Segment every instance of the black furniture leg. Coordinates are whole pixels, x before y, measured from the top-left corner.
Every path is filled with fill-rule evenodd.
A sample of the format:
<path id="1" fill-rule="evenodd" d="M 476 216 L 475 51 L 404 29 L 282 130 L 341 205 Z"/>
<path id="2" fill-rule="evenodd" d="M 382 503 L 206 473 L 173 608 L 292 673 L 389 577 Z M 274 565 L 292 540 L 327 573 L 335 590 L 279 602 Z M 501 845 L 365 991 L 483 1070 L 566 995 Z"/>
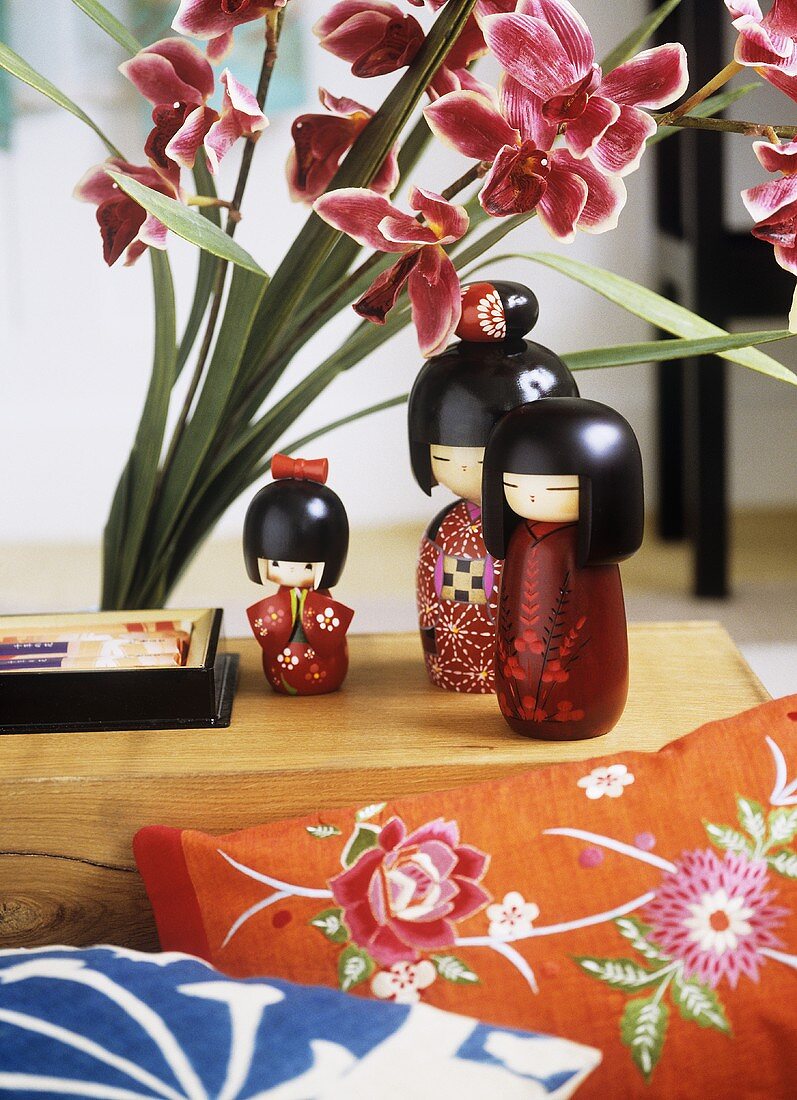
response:
<path id="1" fill-rule="evenodd" d="M 684 509 L 684 437 L 685 365 L 683 361 L 659 363 L 656 369 L 656 413 L 658 469 L 658 532 L 660 537 L 667 541 L 682 540 L 685 534 Z"/>
<path id="2" fill-rule="evenodd" d="M 690 363 L 686 375 L 686 402 L 689 412 L 686 420 L 685 465 L 687 500 L 687 526 L 693 545 L 693 591 L 697 597 L 724 598 L 729 594 L 728 562 L 729 534 L 726 444 L 727 368 L 723 361 L 715 357 L 705 357 Z"/>

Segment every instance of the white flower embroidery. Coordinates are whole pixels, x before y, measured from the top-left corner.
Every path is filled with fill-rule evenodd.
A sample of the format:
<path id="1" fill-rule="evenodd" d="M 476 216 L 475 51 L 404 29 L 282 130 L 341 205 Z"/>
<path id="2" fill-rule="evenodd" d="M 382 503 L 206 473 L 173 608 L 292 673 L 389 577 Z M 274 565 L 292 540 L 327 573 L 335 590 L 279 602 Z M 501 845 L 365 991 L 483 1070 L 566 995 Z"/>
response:
<path id="1" fill-rule="evenodd" d="M 476 309 L 480 328 L 488 335 L 498 340 L 504 339 L 506 334 L 506 323 L 503 305 L 497 292 L 491 291 L 478 302 Z"/>
<path id="2" fill-rule="evenodd" d="M 420 1001 L 420 991 L 430 986 L 436 980 L 436 971 L 434 966 L 429 960 L 423 960 L 417 963 L 403 962 L 396 963 L 388 970 L 378 971 L 371 980 L 371 989 L 376 998 L 388 1000 L 403 1004 L 411 1004 Z"/>
<path id="3" fill-rule="evenodd" d="M 605 795 L 611 798 L 619 798 L 623 793 L 625 787 L 633 783 L 635 779 L 624 764 L 614 764 L 594 769 L 590 774 L 578 780 L 577 785 L 585 790 L 587 798 L 594 800 L 599 799 Z"/>
<path id="4" fill-rule="evenodd" d="M 540 914 L 539 908 L 534 902 L 527 902 L 519 892 L 511 891 L 504 896 L 503 902 L 490 905 L 487 909 L 487 916 L 490 922 L 489 929 L 489 936 L 505 941 L 514 940 L 531 932 L 533 923 Z"/>
<path id="5" fill-rule="evenodd" d="M 299 657 L 291 653 L 290 649 L 287 647 L 278 655 L 277 659 L 279 664 L 286 668 L 295 667 L 299 662 Z"/>
<path id="6" fill-rule="evenodd" d="M 701 950 L 721 955 L 728 951 L 733 951 L 737 949 L 740 937 L 748 936 L 753 931 L 748 919 L 754 915 L 754 909 L 745 905 L 745 897 L 740 895 L 730 898 L 724 889 L 720 888 L 712 894 L 705 893 L 699 903 L 691 903 L 688 907 L 693 915 L 682 922 L 690 931 L 689 939 L 699 944 Z"/>
<path id="7" fill-rule="evenodd" d="M 334 611 L 332 607 L 326 607 L 323 613 L 316 614 L 316 620 L 322 630 L 327 630 L 332 631 L 340 625 L 340 621 L 338 617 L 334 616 Z"/>

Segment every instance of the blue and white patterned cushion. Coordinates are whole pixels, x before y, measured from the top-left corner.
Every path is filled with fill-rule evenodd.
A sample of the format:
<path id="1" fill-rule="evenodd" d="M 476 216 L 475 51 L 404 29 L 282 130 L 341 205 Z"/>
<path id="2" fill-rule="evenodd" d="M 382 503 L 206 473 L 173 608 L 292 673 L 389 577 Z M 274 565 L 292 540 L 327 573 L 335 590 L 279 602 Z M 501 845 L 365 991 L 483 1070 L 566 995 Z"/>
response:
<path id="1" fill-rule="evenodd" d="M 0 952 L 0 1094 L 29 1098 L 75 1096 L 105 1100 L 396 1100 L 566 1098 L 600 1062 L 600 1052 L 562 1039 L 492 1027 L 427 1006 L 379 1003 L 323 988 L 301 986 L 278 980 L 232 980 L 195 958 L 178 954 L 151 955 L 108 947 L 80 950 L 61 947 Z"/>

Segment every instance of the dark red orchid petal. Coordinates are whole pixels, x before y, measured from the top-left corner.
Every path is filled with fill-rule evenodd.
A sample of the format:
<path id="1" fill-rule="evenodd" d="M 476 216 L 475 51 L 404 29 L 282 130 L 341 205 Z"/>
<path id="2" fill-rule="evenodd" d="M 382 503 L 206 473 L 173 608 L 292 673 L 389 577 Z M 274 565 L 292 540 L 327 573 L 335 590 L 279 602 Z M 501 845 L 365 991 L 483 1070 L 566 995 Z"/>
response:
<path id="1" fill-rule="evenodd" d="M 185 122 L 187 116 L 194 107 L 180 103 L 175 106 L 165 104 L 156 106 L 152 113 L 152 119 L 155 124 L 153 129 L 147 137 L 144 149 L 147 156 L 152 162 L 162 168 L 169 168 L 171 164 L 170 158 L 165 154 L 166 147 Z"/>
<path id="2" fill-rule="evenodd" d="M 559 123 L 565 123 L 579 118 L 585 112 L 590 96 L 600 82 L 600 70 L 597 66 L 593 66 L 593 70 L 579 82 L 575 87 L 560 95 L 552 97 L 544 102 L 542 106 L 543 117 L 548 120 Z"/>
<path id="3" fill-rule="evenodd" d="M 793 204 L 780 211 L 770 219 L 758 223 L 752 230 L 753 236 L 771 244 L 791 249 L 797 247 L 797 204 Z"/>
<path id="4" fill-rule="evenodd" d="M 352 65 L 352 73 L 358 77 L 368 78 L 392 73 L 410 64 L 421 45 L 424 39 L 422 28 L 412 16 L 401 19 L 392 19 L 386 25 L 382 39 L 362 54 Z"/>
<path id="5" fill-rule="evenodd" d="M 545 194 L 550 167 L 549 154 L 539 149 L 531 142 L 523 142 L 520 147 L 505 146 L 499 153 L 486 179 L 479 197 L 482 207 L 491 216 L 500 217 L 527 212 L 535 208 Z"/>
<path id="6" fill-rule="evenodd" d="M 106 264 L 111 267 L 135 239 L 146 218 L 146 211 L 126 195 L 121 193 L 102 202 L 97 208 L 96 217 L 99 225 L 103 243 L 103 254 Z"/>
<path id="7" fill-rule="evenodd" d="M 354 305 L 355 312 L 363 318 L 377 324 L 384 324 L 387 315 L 394 306 L 400 292 L 420 258 L 421 249 L 417 249 L 404 255 L 392 266 L 378 277 L 364 294 Z"/>
<path id="8" fill-rule="evenodd" d="M 224 13 L 230 15 L 240 15 L 247 11 L 251 4 L 251 0 L 221 0 L 221 8 Z"/>

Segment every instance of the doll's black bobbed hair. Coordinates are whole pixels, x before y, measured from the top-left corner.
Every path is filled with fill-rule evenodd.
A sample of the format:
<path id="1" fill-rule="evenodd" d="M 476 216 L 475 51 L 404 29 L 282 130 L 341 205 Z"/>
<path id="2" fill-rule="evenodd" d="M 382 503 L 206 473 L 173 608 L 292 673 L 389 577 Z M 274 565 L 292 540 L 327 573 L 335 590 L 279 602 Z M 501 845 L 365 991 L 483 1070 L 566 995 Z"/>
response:
<path id="1" fill-rule="evenodd" d="M 617 563 L 632 555 L 642 543 L 644 524 L 644 505 L 642 460 L 636 436 L 627 421 L 611 407 L 588 399 L 557 397 L 524 405 L 504 415 L 491 434 L 484 459 L 482 515 L 486 547 L 495 558 L 505 558 L 512 531 L 522 520 L 507 505 L 502 478 L 505 472 L 520 474 L 578 475 L 580 483 L 579 558 L 580 566 Z"/>
<path id="2" fill-rule="evenodd" d="M 501 417 L 516 406 L 554 396 L 578 397 L 576 382 L 566 364 L 551 350 L 522 336 L 536 324 L 539 311 L 537 299 L 529 289 L 520 284 L 494 281 L 491 285 L 500 295 L 506 315 L 506 338 L 500 341 L 485 343 L 462 340 L 427 361 L 418 374 L 409 397 L 408 414 L 410 459 L 414 476 L 419 486 L 429 495 L 436 484 L 431 467 L 430 445 L 484 447 L 493 428 Z"/>
<path id="3" fill-rule="evenodd" d="M 244 557 L 248 576 L 254 583 L 262 583 L 259 572 L 258 559 L 316 562 L 324 562 L 324 570 L 318 586 L 322 589 L 332 588 L 338 583 L 346 561 L 349 541 L 349 522 L 343 503 L 334 491 L 317 481 L 285 476 L 265 486 L 253 498 L 246 513 L 243 538 Z"/>

